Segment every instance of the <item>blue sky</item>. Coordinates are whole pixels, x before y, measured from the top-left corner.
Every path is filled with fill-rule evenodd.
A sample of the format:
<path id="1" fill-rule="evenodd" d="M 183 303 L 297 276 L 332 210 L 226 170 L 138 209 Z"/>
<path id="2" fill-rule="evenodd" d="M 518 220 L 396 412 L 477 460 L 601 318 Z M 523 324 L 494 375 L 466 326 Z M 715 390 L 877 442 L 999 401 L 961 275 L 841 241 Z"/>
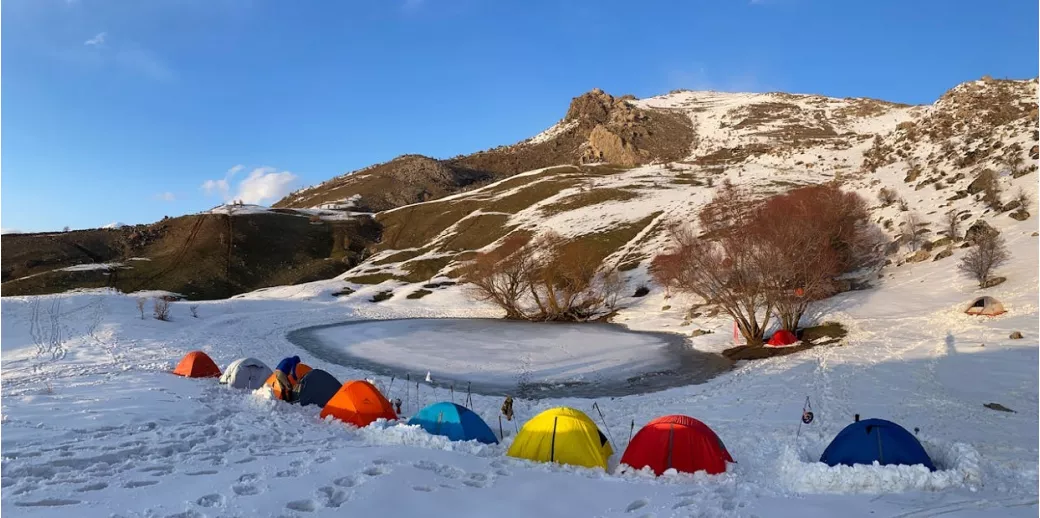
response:
<path id="1" fill-rule="evenodd" d="M 1026 78 L 1038 75 L 1037 2 L 735 0 L 652 2 L 589 1 L 387 0 L 304 2 L 273 0 L 4 0 L 2 4 L 2 118 L 0 222 L 5 229 L 38 230 L 97 227 L 114 221 L 140 223 L 208 208 L 231 196 L 268 204 L 287 191 L 408 152 L 446 158 L 531 137 L 563 116 L 571 98 L 596 86 L 617 95 L 653 96 L 676 88 L 817 93 L 833 96 L 867 96 L 909 103 L 928 103 L 956 84 L 983 76 Z"/>

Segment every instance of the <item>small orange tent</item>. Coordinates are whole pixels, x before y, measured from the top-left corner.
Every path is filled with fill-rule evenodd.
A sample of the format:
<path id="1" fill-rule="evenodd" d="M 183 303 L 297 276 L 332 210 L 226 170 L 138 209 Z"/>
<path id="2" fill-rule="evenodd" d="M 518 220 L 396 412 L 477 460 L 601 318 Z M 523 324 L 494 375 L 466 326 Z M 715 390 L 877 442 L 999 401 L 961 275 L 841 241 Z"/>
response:
<path id="1" fill-rule="evenodd" d="M 320 415 L 322 419 L 330 415 L 335 418 L 359 427 L 365 427 L 381 417 L 390 420 L 398 418 L 390 403 L 375 386 L 366 381 L 357 380 L 346 382 L 325 405 Z"/>
<path id="2" fill-rule="evenodd" d="M 288 376 L 289 381 L 295 386 L 303 376 L 310 372 L 312 368 L 305 364 L 299 363 L 294 370 L 295 371 Z M 281 384 L 276 378 L 275 374 L 273 372 L 265 382 L 265 386 L 270 387 L 276 399 L 281 399 L 282 389 Z M 286 393 L 291 393 L 293 387 L 286 387 Z"/>
<path id="3" fill-rule="evenodd" d="M 221 373 L 220 369 L 210 357 L 202 351 L 192 351 L 186 355 L 172 372 L 177 375 L 194 378 L 219 377 Z"/>

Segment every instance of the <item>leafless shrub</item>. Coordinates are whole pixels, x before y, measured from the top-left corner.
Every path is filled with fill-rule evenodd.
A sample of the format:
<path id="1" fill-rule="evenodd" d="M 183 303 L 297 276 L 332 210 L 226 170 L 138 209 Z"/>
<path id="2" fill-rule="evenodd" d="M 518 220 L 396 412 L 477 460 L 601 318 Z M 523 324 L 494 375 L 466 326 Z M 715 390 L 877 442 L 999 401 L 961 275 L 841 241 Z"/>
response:
<path id="1" fill-rule="evenodd" d="M 732 317 L 749 345 L 761 344 L 764 332 L 775 313 L 785 328 L 794 330 L 810 303 L 833 294 L 836 290 L 835 277 L 850 270 L 879 263 L 883 246 L 881 231 L 869 223 L 864 201 L 855 194 L 845 193 L 833 184 L 798 189 L 770 199 L 756 206 L 750 213 L 734 218 L 719 218 L 720 211 L 710 211 L 701 222 L 736 221 L 736 225 L 717 229 L 712 239 L 698 239 L 689 227 L 672 228 L 673 248 L 655 257 L 650 271 L 658 282 L 676 290 L 693 294 L 718 307 Z M 721 191 L 722 203 L 716 206 L 725 206 L 727 193 Z"/>
<path id="2" fill-rule="evenodd" d="M 1010 256 L 1003 239 L 998 233 L 984 233 L 975 239 L 975 243 L 962 258 L 958 268 L 962 272 L 976 279 L 981 287 L 985 287 L 993 270 L 1007 262 Z"/>
<path id="3" fill-rule="evenodd" d="M 903 198 L 899 198 L 898 203 L 900 211 L 905 212 L 909 211 L 909 206 L 907 201 Z"/>
<path id="4" fill-rule="evenodd" d="M 1018 209 L 1024 211 L 1028 211 L 1031 206 L 1032 206 L 1033 202 L 1031 195 L 1021 188 L 1015 193 L 1014 201 L 1018 201 Z"/>
<path id="5" fill-rule="evenodd" d="M 198 318 L 198 311 L 199 305 L 195 304 L 191 305 L 189 305 L 189 311 L 192 317 L 194 318 Z"/>
<path id="6" fill-rule="evenodd" d="M 169 301 L 162 298 L 155 298 L 153 304 L 153 317 L 162 321 L 169 321 L 170 303 Z"/>
<path id="7" fill-rule="evenodd" d="M 894 189 L 884 187 L 879 190 L 878 195 L 878 200 L 886 207 L 894 203 L 899 199 L 898 194 Z"/>
<path id="8" fill-rule="evenodd" d="M 136 300 L 136 306 L 140 314 L 140 317 L 143 321 L 145 317 L 144 314 L 144 309 L 146 301 L 145 297 L 138 297 Z"/>
<path id="9" fill-rule="evenodd" d="M 915 212 L 908 212 L 904 215 L 903 222 L 903 239 L 911 251 L 917 251 L 921 243 L 923 234 L 922 229 L 923 223 L 919 214 Z"/>
<path id="10" fill-rule="evenodd" d="M 492 302 L 506 311 L 508 318 L 532 320 L 585 320 L 604 305 L 603 284 L 595 282 L 597 265 L 584 250 L 570 244 L 557 234 L 550 233 L 530 242 L 527 237 L 518 235 L 508 239 L 495 251 L 479 255 L 463 272 L 462 280 L 471 284 L 477 298 Z"/>
<path id="11" fill-rule="evenodd" d="M 599 289 L 602 294 L 604 303 L 607 309 L 612 311 L 616 308 L 618 299 L 625 288 L 625 280 L 617 269 L 612 269 L 599 277 L 599 283 L 600 285 Z"/>
<path id="12" fill-rule="evenodd" d="M 961 225 L 961 220 L 956 210 L 950 210 L 944 214 L 941 220 L 942 228 L 948 238 L 956 241 L 961 239 L 960 231 Z"/>

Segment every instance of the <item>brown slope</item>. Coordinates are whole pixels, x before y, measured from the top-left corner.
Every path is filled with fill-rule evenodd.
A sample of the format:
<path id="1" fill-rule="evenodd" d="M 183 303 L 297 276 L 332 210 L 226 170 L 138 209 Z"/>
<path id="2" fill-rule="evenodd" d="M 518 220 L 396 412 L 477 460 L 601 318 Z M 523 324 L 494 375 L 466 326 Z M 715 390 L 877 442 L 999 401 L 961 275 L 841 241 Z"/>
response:
<path id="1" fill-rule="evenodd" d="M 195 299 L 223 298 L 265 287 L 305 282 L 333 277 L 357 264 L 368 246 L 379 237 L 379 226 L 367 216 L 344 221 L 314 221 L 297 214 L 261 213 L 230 216 L 223 214 L 200 214 L 168 219 L 154 224 L 114 230 L 90 230 L 51 234 L 9 234 L 2 237 L 4 283 L 0 289 L 4 296 L 53 293 L 79 288 L 111 287 L 126 292 L 148 289 L 167 290 Z M 59 268 L 92 262 L 118 262 L 125 266 L 111 270 L 63 271 Z M 132 256 L 150 259 L 129 261 Z"/>
<path id="2" fill-rule="evenodd" d="M 361 195 L 361 208 L 378 211 L 438 198 L 523 172 L 557 165 L 602 162 L 630 166 L 656 161 L 672 161 L 684 158 L 694 137 L 689 119 L 678 113 L 637 108 L 628 103 L 626 98 L 617 98 L 597 89 L 573 99 L 565 117 L 560 123 L 568 128 L 550 139 L 538 142 L 529 141 L 444 160 L 439 160 L 419 155 L 404 155 L 393 160 L 335 178 L 320 185 L 296 192 L 277 202 L 276 207 L 309 207 Z"/>

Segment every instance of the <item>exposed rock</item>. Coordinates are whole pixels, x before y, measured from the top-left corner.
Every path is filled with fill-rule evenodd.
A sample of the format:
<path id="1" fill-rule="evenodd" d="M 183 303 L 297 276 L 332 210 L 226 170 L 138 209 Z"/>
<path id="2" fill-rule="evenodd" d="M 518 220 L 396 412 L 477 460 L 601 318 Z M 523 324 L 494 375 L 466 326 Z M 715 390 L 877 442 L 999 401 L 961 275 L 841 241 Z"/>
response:
<path id="1" fill-rule="evenodd" d="M 1030 213 L 1024 210 L 1019 210 L 1009 214 L 1009 217 L 1018 221 L 1024 221 L 1030 217 Z"/>
<path id="2" fill-rule="evenodd" d="M 925 242 L 920 243 L 920 249 L 921 251 L 930 252 L 932 251 L 934 247 L 934 243 L 927 241 L 923 241 Z"/>
<path id="3" fill-rule="evenodd" d="M 955 201 L 967 197 L 968 195 L 967 191 L 957 191 L 955 195 L 950 197 L 945 200 L 949 201 Z"/>
<path id="4" fill-rule="evenodd" d="M 629 142 L 612 132 L 603 125 L 597 125 L 590 134 L 586 150 L 579 160 L 584 163 L 595 162 L 606 162 L 630 167 L 640 164 L 644 155 Z"/>
<path id="5" fill-rule="evenodd" d="M 966 242 L 973 243 L 979 238 L 988 235 L 999 235 L 999 231 L 994 228 L 984 221 L 980 219 L 970 226 L 966 232 L 964 238 Z"/>
<path id="6" fill-rule="evenodd" d="M 941 251 L 934 257 L 933 261 L 937 261 L 953 255 L 953 251 L 950 249 L 946 249 L 942 251 Z"/>
<path id="7" fill-rule="evenodd" d="M 713 333 L 712 331 L 708 330 L 701 329 L 697 329 L 691 332 L 691 337 L 695 337 Z"/>
<path id="8" fill-rule="evenodd" d="M 1003 205 L 1001 210 L 1004 212 L 1010 211 L 1019 208 L 1021 204 L 1018 200 L 1013 200 Z"/>
<path id="9" fill-rule="evenodd" d="M 954 241 L 951 237 L 945 236 L 930 243 L 935 248 L 951 245 Z"/>
<path id="10" fill-rule="evenodd" d="M 1031 235 L 1032 237 L 1036 237 L 1040 236 L 1040 232 L 1036 232 L 1034 231 Z"/>
<path id="11" fill-rule="evenodd" d="M 904 260 L 908 263 L 912 263 L 921 262 L 926 260 L 930 257 L 930 253 L 925 250 L 918 250 L 917 252 L 911 255 Z"/>
<path id="12" fill-rule="evenodd" d="M 1029 155 L 1032 160 L 1036 160 L 1040 159 L 1040 146 L 1036 145 L 1033 145 L 1029 151 Z"/>
<path id="13" fill-rule="evenodd" d="M 633 297 L 642 297 L 648 294 L 650 290 L 647 286 L 643 285 L 636 288 L 635 293 L 634 291 Z"/>
<path id="14" fill-rule="evenodd" d="M 1017 412 L 998 403 L 987 403 L 982 406 L 990 409 L 1005 412 L 1015 413 Z"/>
<path id="15" fill-rule="evenodd" d="M 1006 277 L 1002 277 L 998 276 L 999 277 L 994 277 L 989 279 L 984 283 L 981 286 L 982 289 L 993 287 L 1001 284 L 1006 281 Z"/>
<path id="16" fill-rule="evenodd" d="M 1009 336 L 1010 339 L 1022 339 L 1024 338 L 1023 334 L 1019 331 L 1013 331 Z"/>
<path id="17" fill-rule="evenodd" d="M 992 171 L 987 169 L 978 174 L 974 180 L 969 184 L 966 190 L 968 194 L 974 194 L 981 193 L 987 185 L 995 181 L 995 173 Z"/>

